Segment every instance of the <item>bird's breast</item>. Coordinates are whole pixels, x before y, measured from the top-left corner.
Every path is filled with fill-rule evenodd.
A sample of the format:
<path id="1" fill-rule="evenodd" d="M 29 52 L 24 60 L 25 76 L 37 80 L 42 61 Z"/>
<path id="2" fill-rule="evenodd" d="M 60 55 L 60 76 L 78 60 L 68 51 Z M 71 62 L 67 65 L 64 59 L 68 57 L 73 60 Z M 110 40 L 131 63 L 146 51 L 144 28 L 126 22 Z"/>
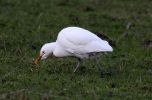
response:
<path id="1" fill-rule="evenodd" d="M 60 57 L 71 56 L 71 53 L 67 52 L 65 49 L 60 46 L 56 46 L 55 50 L 53 51 L 53 55 L 57 57 Z"/>

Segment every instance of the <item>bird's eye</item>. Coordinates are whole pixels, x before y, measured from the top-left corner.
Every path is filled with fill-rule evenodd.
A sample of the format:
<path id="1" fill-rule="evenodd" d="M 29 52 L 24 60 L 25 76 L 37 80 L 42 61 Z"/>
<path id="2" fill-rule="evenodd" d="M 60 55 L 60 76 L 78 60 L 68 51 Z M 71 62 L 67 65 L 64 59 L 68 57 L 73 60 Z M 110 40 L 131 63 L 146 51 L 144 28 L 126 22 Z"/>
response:
<path id="1" fill-rule="evenodd" d="M 43 54 L 46 54 L 44 53 L 46 52 L 42 51 Z"/>

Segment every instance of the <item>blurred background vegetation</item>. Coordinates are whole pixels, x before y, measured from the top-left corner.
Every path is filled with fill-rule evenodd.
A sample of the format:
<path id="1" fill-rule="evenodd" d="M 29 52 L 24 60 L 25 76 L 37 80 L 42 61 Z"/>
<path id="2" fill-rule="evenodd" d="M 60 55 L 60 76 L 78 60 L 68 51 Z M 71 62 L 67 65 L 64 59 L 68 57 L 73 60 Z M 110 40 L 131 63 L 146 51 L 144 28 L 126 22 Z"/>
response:
<path id="1" fill-rule="evenodd" d="M 9 99 L 18 100 L 16 99 L 24 100 L 31 99 L 35 100 L 40 99 L 87 99 L 105 99 L 103 100 L 110 99 L 147 99 L 152 100 L 152 34 L 152 0 L 0 0 L 0 99 L 4 100 Z M 114 52 L 110 54 L 102 56 L 100 60 L 106 69 L 112 72 L 112 75 L 101 78 L 98 70 L 94 61 L 86 60 L 77 73 L 73 73 L 73 69 L 76 63 L 76 59 L 70 58 L 63 59 L 51 58 L 41 63 L 39 69 L 36 70 L 36 66 L 32 62 L 39 52 L 39 50 L 44 43 L 55 41 L 59 31 L 67 26 L 77 26 L 82 27 L 96 33 L 103 33 L 115 42 Z"/>

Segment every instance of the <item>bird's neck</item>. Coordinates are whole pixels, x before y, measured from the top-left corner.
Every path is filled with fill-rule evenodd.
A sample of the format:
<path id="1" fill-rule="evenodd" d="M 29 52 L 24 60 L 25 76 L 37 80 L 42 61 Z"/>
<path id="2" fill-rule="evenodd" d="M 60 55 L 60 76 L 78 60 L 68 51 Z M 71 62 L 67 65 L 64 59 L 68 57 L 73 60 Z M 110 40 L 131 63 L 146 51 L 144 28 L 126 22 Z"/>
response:
<path id="1" fill-rule="evenodd" d="M 50 46 L 53 50 L 53 52 L 56 47 L 56 42 L 52 42 L 48 44 L 50 45 Z"/>
<path id="2" fill-rule="evenodd" d="M 55 50 L 56 46 L 56 42 L 50 42 L 52 43 L 47 43 L 50 53 L 51 53 Z"/>

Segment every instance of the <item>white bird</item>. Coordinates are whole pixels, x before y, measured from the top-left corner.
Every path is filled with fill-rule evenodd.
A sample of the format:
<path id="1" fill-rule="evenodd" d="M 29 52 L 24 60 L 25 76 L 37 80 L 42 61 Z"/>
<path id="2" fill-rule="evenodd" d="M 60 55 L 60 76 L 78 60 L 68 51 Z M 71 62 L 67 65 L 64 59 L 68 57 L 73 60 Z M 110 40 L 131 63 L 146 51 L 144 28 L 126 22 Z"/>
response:
<path id="1" fill-rule="evenodd" d="M 62 29 L 59 33 L 56 42 L 48 43 L 44 44 L 41 49 L 39 57 L 35 60 L 35 64 L 38 64 L 39 61 L 45 59 L 49 56 L 53 54 L 53 55 L 57 57 L 61 57 L 72 56 L 78 58 L 78 63 L 74 71 L 75 72 L 80 65 L 80 61 L 83 59 L 87 59 L 88 58 L 92 55 L 96 55 L 97 53 L 108 52 L 112 52 L 113 50 L 113 49 L 109 44 L 108 42 L 99 38 L 98 36 L 91 32 L 85 29 L 78 27 L 69 27 Z"/>

